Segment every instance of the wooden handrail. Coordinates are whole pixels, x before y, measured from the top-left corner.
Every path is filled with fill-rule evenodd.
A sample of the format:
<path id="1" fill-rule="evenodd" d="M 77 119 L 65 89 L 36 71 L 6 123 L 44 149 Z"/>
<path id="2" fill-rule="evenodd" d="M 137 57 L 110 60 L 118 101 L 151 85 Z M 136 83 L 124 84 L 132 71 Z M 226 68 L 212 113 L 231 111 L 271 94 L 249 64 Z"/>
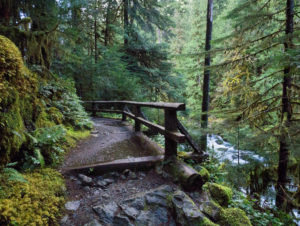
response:
<path id="1" fill-rule="evenodd" d="M 135 131 L 140 131 L 141 129 L 140 123 L 159 133 L 165 136 L 165 160 L 171 157 L 177 155 L 177 143 L 184 143 L 186 140 L 191 145 L 196 152 L 201 152 L 197 146 L 181 123 L 177 120 L 177 111 L 185 110 L 185 103 L 176 103 L 154 102 L 146 102 L 124 101 L 84 101 L 84 103 L 88 103 L 92 104 L 92 110 L 94 117 L 97 111 L 98 112 L 117 113 L 122 114 L 122 120 L 125 121 L 127 116 L 135 121 Z M 155 108 L 164 109 L 165 113 L 165 120 L 164 127 L 151 122 L 147 119 L 141 110 L 141 107 L 150 107 Z M 118 106 L 119 109 L 98 109 L 96 105 L 107 105 Z M 128 108 L 131 104 L 134 108 L 133 114 Z"/>
<path id="2" fill-rule="evenodd" d="M 84 101 L 85 103 L 104 104 L 120 104 L 134 105 L 142 107 L 148 107 L 164 109 L 183 110 L 185 110 L 185 104 L 183 103 L 176 103 L 158 102 L 144 102 L 126 101 Z"/>

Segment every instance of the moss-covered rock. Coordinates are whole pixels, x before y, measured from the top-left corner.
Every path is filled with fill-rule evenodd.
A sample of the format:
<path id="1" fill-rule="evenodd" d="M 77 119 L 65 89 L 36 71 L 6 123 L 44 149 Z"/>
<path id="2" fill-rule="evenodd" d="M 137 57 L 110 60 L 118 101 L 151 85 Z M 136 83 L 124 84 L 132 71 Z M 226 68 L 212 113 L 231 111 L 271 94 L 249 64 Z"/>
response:
<path id="1" fill-rule="evenodd" d="M 229 226 L 242 226 L 240 225 L 246 226 L 250 226 L 252 225 L 249 219 L 246 215 L 244 211 L 238 208 L 230 208 L 226 209 L 223 209 L 221 213 L 220 221 L 218 222 L 220 225 Z"/>
<path id="2" fill-rule="evenodd" d="M 203 221 L 201 225 L 202 226 L 218 226 L 220 225 L 213 222 L 209 219 L 205 217 L 204 216 Z"/>
<path id="3" fill-rule="evenodd" d="M 233 192 L 232 194 L 232 190 L 228 187 L 219 184 L 213 183 L 206 183 L 203 187 L 203 189 L 209 191 L 210 194 L 215 201 L 222 206 L 223 206 L 227 207 L 232 198 Z"/>
<path id="4" fill-rule="evenodd" d="M 15 44 L 5 37 L 4 36 L 0 36 L 0 47 L 1 45 L 0 52 L 0 78 L 1 80 L 5 77 L 6 80 L 9 80 L 18 79 L 21 75 L 22 68 L 24 67 L 20 51 L 18 49 L 15 45 Z"/>
<path id="5" fill-rule="evenodd" d="M 202 167 L 200 171 L 199 172 L 199 173 L 201 176 L 204 183 L 205 183 L 209 180 L 210 176 L 210 174 L 208 170 L 206 168 Z"/>
<path id="6" fill-rule="evenodd" d="M 0 135 L 1 133 L 0 140 L 0 165 L 4 164 L 10 160 L 11 156 L 16 155 L 19 150 L 21 146 L 26 139 L 23 132 L 24 132 L 25 128 L 21 115 L 19 105 L 19 96 L 16 91 L 13 103 L 3 111 L 0 112 Z"/>
<path id="7" fill-rule="evenodd" d="M 21 146 L 26 140 L 24 133 L 27 130 L 26 125 L 31 126 L 35 110 L 34 103 L 36 102 L 38 89 L 36 75 L 30 72 L 23 63 L 22 57 L 20 52 L 13 42 L 3 36 L 0 36 L 0 115 L 0 166 L 11 160 L 18 153 Z"/>
<path id="8" fill-rule="evenodd" d="M 219 204 L 212 200 L 210 200 L 206 202 L 201 203 L 200 210 L 207 216 L 212 220 L 215 221 L 215 222 L 220 220 L 220 214 L 222 210 L 222 208 Z"/>

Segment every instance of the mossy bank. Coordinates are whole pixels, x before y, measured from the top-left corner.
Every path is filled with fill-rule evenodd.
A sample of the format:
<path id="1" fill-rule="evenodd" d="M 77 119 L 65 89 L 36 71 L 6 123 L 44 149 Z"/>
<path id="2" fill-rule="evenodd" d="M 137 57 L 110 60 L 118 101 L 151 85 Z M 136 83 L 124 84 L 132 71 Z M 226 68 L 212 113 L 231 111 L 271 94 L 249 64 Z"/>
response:
<path id="1" fill-rule="evenodd" d="M 31 224 L 42 225 L 54 225 L 64 202 L 64 182 L 59 173 L 52 169 L 61 162 L 67 149 L 75 145 L 77 140 L 88 136 L 92 124 L 82 106 L 72 81 L 60 78 L 43 67 L 30 71 L 24 63 L 20 52 L 13 42 L 4 36 L 0 36 L 0 155 L 0 225 L 27 225 Z"/>

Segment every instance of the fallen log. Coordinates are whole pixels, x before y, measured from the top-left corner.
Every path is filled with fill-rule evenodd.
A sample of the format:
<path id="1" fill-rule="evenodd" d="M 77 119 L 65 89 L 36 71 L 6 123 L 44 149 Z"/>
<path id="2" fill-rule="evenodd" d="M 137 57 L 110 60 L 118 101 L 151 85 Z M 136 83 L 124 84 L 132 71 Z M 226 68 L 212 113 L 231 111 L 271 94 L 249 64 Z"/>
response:
<path id="1" fill-rule="evenodd" d="M 179 151 L 178 156 L 181 158 L 185 161 L 188 160 L 192 160 L 196 162 L 197 163 L 201 163 L 203 162 L 209 157 L 208 154 L 204 153 L 188 152 L 180 152 Z"/>
<path id="2" fill-rule="evenodd" d="M 179 182 L 183 187 L 184 189 L 188 190 L 192 190 L 201 189 L 204 182 L 200 174 L 194 169 L 185 163 L 175 158 L 171 159 L 173 160 L 169 160 L 169 162 L 164 165 L 163 170 L 169 174 L 173 179 L 173 181 Z"/>

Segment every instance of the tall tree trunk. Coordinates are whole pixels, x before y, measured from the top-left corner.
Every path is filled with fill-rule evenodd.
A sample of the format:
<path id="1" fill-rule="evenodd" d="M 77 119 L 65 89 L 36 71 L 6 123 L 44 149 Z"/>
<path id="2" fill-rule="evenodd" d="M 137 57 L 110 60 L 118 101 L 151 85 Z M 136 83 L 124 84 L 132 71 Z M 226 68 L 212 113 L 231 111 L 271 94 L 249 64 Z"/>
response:
<path id="1" fill-rule="evenodd" d="M 106 20 L 105 35 L 104 39 L 105 43 L 104 42 L 105 46 L 108 46 L 109 40 L 109 34 L 110 18 L 110 13 L 111 1 L 108 1 L 108 4 L 106 12 Z"/>
<path id="2" fill-rule="evenodd" d="M 129 38 L 128 31 L 129 19 L 127 18 L 129 18 L 128 14 L 129 4 L 129 0 L 123 0 L 124 6 L 124 46 L 127 46 L 128 44 L 128 36 Z"/>
<path id="3" fill-rule="evenodd" d="M 279 153 L 278 172 L 277 189 L 276 202 L 276 206 L 280 208 L 284 208 L 284 205 L 286 198 L 285 186 L 287 181 L 287 167 L 289 156 L 289 146 L 288 135 L 285 128 L 281 132 Z M 292 81 L 292 77 L 290 73 L 291 71 L 291 67 L 289 63 L 284 69 L 284 73 L 282 95 L 282 111 L 281 120 L 283 125 L 287 128 L 290 126 L 292 115 L 292 110 L 290 96 L 290 92 Z M 292 47 L 293 22 L 294 10 L 294 0 L 287 0 L 286 17 L 286 40 L 284 44 L 285 53 Z"/>
<path id="4" fill-rule="evenodd" d="M 208 120 L 209 100 L 209 92 L 210 86 L 209 88 L 210 76 L 210 70 L 208 67 L 210 66 L 211 60 L 210 53 L 207 52 L 210 51 L 211 47 L 212 30 L 213 26 L 213 0 L 208 0 L 207 11 L 207 18 L 206 33 L 206 37 L 205 52 L 206 50 L 205 59 L 204 71 L 203 86 L 203 91 L 202 106 L 201 127 L 201 128 L 205 130 L 207 128 L 208 124 Z M 207 135 L 204 131 L 204 133 L 201 137 L 201 142 L 200 147 L 202 151 L 206 151 L 207 141 Z"/>
<path id="5" fill-rule="evenodd" d="M 96 64 L 98 59 L 98 55 L 97 40 L 97 21 L 95 17 L 94 24 L 94 41 L 95 55 L 95 62 Z"/>

